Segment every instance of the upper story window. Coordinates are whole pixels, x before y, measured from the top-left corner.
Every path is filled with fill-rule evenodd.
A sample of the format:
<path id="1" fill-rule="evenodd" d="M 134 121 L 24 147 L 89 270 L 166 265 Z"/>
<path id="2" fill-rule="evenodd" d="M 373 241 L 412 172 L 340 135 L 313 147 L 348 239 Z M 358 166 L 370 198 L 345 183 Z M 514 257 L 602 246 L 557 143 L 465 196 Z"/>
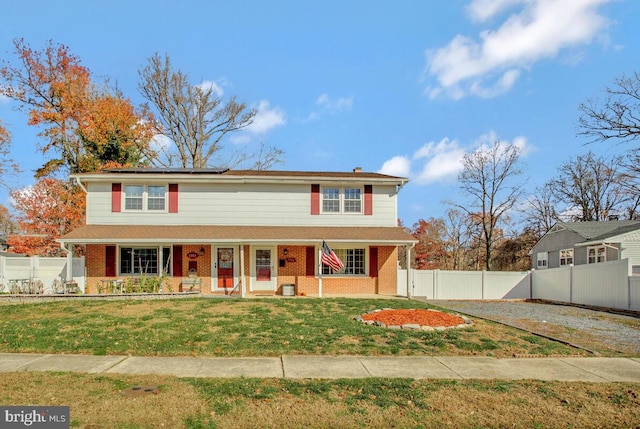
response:
<path id="1" fill-rule="evenodd" d="M 142 211 L 166 211 L 167 189 L 167 185 L 124 185 L 124 192 L 125 210 Z"/>
<path id="2" fill-rule="evenodd" d="M 564 250 L 560 250 L 559 255 L 560 259 L 559 264 L 560 262 L 560 266 L 571 265 L 573 264 L 573 249 L 562 249 Z"/>
<path id="3" fill-rule="evenodd" d="M 537 268 L 540 269 L 546 269 L 548 266 L 548 252 L 538 252 L 536 258 L 537 264 Z"/>
<path id="4" fill-rule="evenodd" d="M 588 256 L 587 260 L 588 264 L 599 263 L 606 262 L 606 246 L 594 246 L 592 247 L 588 247 Z"/>
<path id="5" fill-rule="evenodd" d="M 362 213 L 362 188 L 356 188 L 324 187 L 322 190 L 322 213 Z"/>

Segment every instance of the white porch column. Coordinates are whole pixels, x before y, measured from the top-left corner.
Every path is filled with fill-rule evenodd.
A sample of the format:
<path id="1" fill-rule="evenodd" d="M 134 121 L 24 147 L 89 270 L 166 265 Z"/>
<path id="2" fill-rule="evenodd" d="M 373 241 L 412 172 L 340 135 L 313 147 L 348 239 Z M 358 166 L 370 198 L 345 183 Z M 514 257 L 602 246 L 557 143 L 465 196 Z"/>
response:
<path id="1" fill-rule="evenodd" d="M 244 245 L 240 243 L 239 247 L 240 265 L 240 270 L 241 282 L 240 286 L 241 292 L 241 297 L 244 298 L 246 297 L 246 283 L 245 279 L 244 250 Z"/>
<path id="2" fill-rule="evenodd" d="M 406 254 L 405 256 L 406 260 L 407 274 L 406 278 L 407 284 L 406 286 L 407 290 L 407 295 L 408 299 L 412 299 L 412 288 L 411 286 L 413 282 L 413 271 L 411 268 L 411 250 L 414 246 L 414 244 L 406 245 Z"/>

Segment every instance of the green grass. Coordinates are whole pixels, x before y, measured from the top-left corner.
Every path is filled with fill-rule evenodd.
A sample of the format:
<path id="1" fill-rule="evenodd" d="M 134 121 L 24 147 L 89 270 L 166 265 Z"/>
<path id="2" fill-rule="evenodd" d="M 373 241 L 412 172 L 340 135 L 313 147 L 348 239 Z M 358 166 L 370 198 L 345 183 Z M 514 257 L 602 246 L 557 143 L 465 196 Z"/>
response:
<path id="1" fill-rule="evenodd" d="M 225 300 L 224 299 L 192 299 L 149 301 L 140 300 L 110 301 L 56 302 L 35 304 L 3 305 L 0 323 L 0 352 L 34 352 L 91 354 L 97 355 L 128 354 L 147 356 L 197 355 L 202 356 L 276 356 L 286 354 L 343 355 L 459 355 L 510 356 L 514 353 L 559 354 L 576 354 L 577 350 L 539 337 L 523 335 L 521 331 L 477 319 L 473 326 L 462 330 L 433 331 L 393 330 L 367 325 L 354 321 L 354 317 L 376 308 L 424 308 L 429 306 L 421 302 L 398 299 L 269 299 Z"/>

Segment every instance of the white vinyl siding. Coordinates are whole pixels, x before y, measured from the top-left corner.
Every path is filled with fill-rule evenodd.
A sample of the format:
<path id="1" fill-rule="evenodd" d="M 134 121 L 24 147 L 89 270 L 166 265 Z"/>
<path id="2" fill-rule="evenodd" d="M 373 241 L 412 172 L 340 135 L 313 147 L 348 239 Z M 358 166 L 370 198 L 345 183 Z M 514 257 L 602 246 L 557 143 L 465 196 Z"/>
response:
<path id="1" fill-rule="evenodd" d="M 239 184 L 179 183 L 180 216 L 163 211 L 151 212 L 130 211 L 124 210 L 120 213 L 111 213 L 111 183 L 88 183 L 87 206 L 87 224 L 122 225 L 255 225 L 320 226 L 382 226 L 393 227 L 397 226 L 397 196 L 395 186 L 374 185 L 372 197 L 373 215 L 369 216 L 346 213 L 333 213 L 328 216 L 310 215 L 310 187 L 309 183 L 293 184 Z"/>

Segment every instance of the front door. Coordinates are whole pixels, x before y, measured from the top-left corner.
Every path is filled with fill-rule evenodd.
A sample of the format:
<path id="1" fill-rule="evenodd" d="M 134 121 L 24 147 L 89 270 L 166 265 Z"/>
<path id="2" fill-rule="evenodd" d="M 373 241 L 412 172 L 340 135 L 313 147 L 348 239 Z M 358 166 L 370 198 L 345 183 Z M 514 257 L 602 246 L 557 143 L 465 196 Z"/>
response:
<path id="1" fill-rule="evenodd" d="M 234 288 L 234 247 L 219 247 L 217 250 L 216 268 L 217 280 L 217 288 Z"/>
<path id="2" fill-rule="evenodd" d="M 253 273 L 253 290 L 258 291 L 275 291 L 276 277 L 274 261 L 274 256 L 275 252 L 274 248 L 268 247 L 254 247 L 252 252 L 253 260 L 252 269 Z"/>

